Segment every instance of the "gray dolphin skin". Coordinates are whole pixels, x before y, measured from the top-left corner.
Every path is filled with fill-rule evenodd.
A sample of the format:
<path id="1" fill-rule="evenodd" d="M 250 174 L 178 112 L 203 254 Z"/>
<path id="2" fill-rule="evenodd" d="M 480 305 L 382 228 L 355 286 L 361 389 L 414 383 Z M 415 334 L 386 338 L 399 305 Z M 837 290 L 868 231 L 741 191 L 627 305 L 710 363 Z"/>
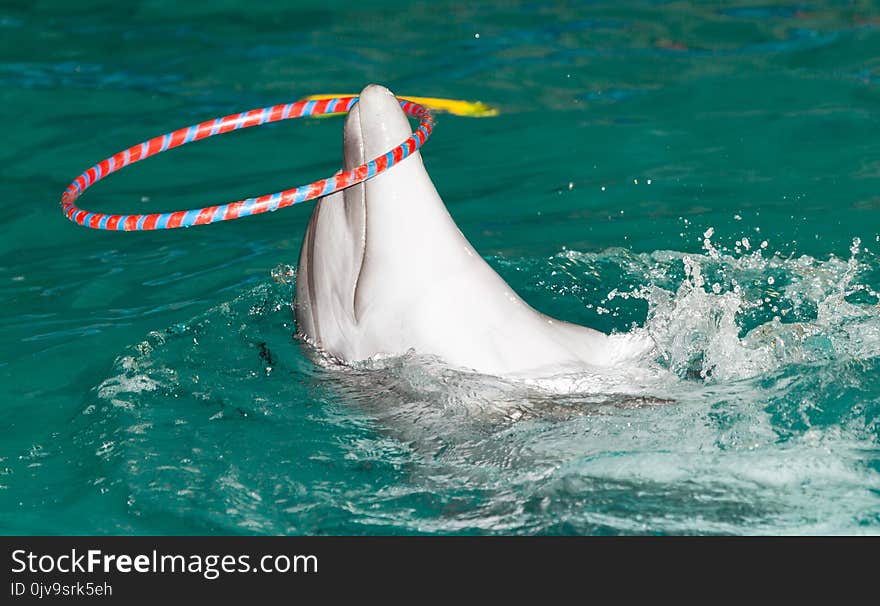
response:
<path id="1" fill-rule="evenodd" d="M 363 183 L 318 200 L 308 225 L 298 265 L 294 306 L 299 334 L 308 342 L 341 362 L 350 363 L 376 357 L 405 355 L 410 352 L 437 357 L 454 367 L 505 377 L 540 377 L 578 369 L 610 366 L 645 354 L 654 347 L 650 338 L 634 333 L 610 335 L 544 315 L 527 304 L 485 261 L 463 235 L 445 207 L 417 152 L 383 173 Z M 412 128 L 393 94 L 383 86 L 369 85 L 360 93 L 360 97 L 344 124 L 344 166 L 347 170 L 390 150 L 408 137 Z"/>

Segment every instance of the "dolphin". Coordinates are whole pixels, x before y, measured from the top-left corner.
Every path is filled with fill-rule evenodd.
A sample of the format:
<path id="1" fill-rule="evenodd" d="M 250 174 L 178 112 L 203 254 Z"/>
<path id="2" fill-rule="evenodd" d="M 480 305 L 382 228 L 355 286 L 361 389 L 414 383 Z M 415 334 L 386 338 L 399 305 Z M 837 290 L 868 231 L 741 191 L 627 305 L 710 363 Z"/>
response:
<path id="1" fill-rule="evenodd" d="M 308 222 L 298 265 L 294 305 L 298 334 L 307 342 L 343 364 L 414 353 L 434 357 L 453 367 L 492 376 L 532 378 L 610 366 L 645 355 L 655 346 L 649 337 L 634 333 L 610 334 L 550 317 L 533 309 L 496 273 L 467 240 L 450 215 L 427 172 L 418 151 L 389 170 L 365 182 L 319 199 Z M 386 152 L 407 138 L 412 130 L 394 94 L 380 85 L 368 85 L 362 92 L 344 123 L 344 168 L 348 170 Z"/>

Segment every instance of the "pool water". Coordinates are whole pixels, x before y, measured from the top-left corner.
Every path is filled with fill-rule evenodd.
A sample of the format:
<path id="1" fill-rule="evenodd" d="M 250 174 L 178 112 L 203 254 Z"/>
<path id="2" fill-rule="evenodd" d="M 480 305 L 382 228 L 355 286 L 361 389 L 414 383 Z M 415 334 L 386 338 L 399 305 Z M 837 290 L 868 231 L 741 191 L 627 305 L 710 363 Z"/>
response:
<path id="1" fill-rule="evenodd" d="M 0 334 L 0 534 L 359 534 L 878 533 L 880 529 L 880 62 L 880 20 L 860 3 L 748 4 L 506 2 L 495 6 L 464 3 L 258 3 L 96 2 L 5 3 L 0 9 L 0 94 L 7 117 L 0 154 Z M 500 109 L 498 117 L 475 119 L 442 114 L 422 156 L 454 219 L 481 254 L 531 305 L 550 315 L 607 331 L 643 330 L 658 343 L 653 358 L 610 377 L 568 376 L 564 392 L 449 369 L 438 360 L 418 355 L 341 367 L 322 360 L 298 339 L 291 309 L 297 257 L 311 205 L 207 227 L 164 232 L 110 233 L 77 228 L 59 213 L 58 198 L 70 180 L 94 162 L 148 137 L 216 116 L 322 93 L 354 93 L 374 81 L 402 94 L 481 100 Z M 334 173 L 341 163 L 340 118 L 277 123 L 186 146 L 132 167 L 87 191 L 81 205 L 101 212 L 154 212 L 201 206 L 276 191 Z"/>

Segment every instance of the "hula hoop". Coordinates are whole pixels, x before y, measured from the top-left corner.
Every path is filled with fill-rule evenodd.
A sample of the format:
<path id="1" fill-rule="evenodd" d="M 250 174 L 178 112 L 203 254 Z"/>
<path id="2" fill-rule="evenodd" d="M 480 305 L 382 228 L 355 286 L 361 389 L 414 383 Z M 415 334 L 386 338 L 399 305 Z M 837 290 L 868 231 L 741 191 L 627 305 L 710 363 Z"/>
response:
<path id="1" fill-rule="evenodd" d="M 85 190 L 111 174 L 139 161 L 182 145 L 236 130 L 284 120 L 324 114 L 349 112 L 358 100 L 357 95 L 318 100 L 308 100 L 256 109 L 207 121 L 152 138 L 105 159 L 79 175 L 65 190 L 61 199 L 62 211 L 68 219 L 79 225 L 94 229 L 128 231 L 142 231 L 179 228 L 225 221 L 273 211 L 330 194 L 365 181 L 387 170 L 419 149 L 430 137 L 434 124 L 430 111 L 422 105 L 406 100 L 398 100 L 405 114 L 420 119 L 419 126 L 408 139 L 385 154 L 355 168 L 308 184 L 274 193 L 224 204 L 164 213 L 136 214 L 108 214 L 91 212 L 77 207 L 75 202 Z"/>

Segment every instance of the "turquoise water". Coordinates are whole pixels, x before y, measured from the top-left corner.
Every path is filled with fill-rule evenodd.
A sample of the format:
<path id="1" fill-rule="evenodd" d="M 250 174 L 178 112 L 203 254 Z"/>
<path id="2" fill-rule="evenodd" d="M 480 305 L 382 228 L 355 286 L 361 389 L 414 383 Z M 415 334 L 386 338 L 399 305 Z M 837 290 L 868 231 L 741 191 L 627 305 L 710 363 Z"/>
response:
<path id="1" fill-rule="evenodd" d="M 0 335 L 0 533 L 73 533 L 877 533 L 880 528 L 880 242 L 879 12 L 871 3 L 745 4 L 511 2 L 494 7 L 461 3 L 315 4 L 213 2 L 203 7 L 157 0 L 149 2 L 5 3 L 0 7 L 0 93 L 6 118 L 0 156 Z M 143 139 L 199 120 L 324 92 L 355 92 L 368 82 L 381 82 L 400 94 L 479 99 L 502 109 L 498 118 L 476 119 L 442 115 L 424 153 L 427 168 L 460 228 L 497 271 L 532 305 L 552 315 L 608 331 L 645 330 L 657 341 L 657 356 L 630 384 L 561 395 L 451 370 L 434 360 L 412 357 L 349 369 L 317 364 L 295 334 L 291 305 L 298 252 L 311 206 L 185 231 L 128 234 L 87 231 L 63 219 L 56 201 L 69 181 L 93 162 Z M 81 200 L 86 209 L 120 212 L 174 210 L 271 192 L 333 173 L 341 162 L 341 120 L 327 119 L 270 125 L 187 146 L 130 168 L 93 188 Z"/>

